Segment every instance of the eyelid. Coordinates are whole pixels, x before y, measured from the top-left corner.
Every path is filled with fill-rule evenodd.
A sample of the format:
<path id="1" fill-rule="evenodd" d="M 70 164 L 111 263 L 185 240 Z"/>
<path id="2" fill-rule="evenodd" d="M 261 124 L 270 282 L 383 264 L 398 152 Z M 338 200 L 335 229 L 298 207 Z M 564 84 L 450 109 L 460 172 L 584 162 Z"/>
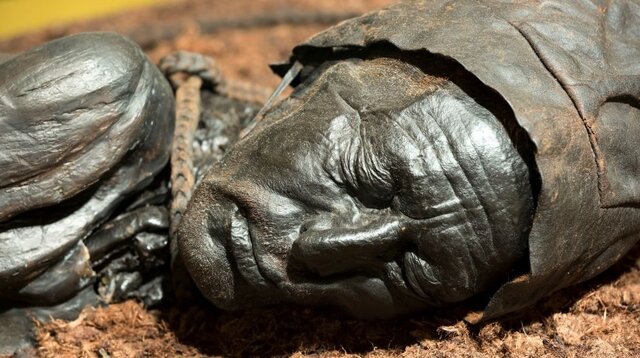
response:
<path id="1" fill-rule="evenodd" d="M 393 251 L 398 250 L 404 245 L 402 232 L 404 227 L 399 219 L 394 216 L 386 216 L 381 219 L 376 220 L 354 228 L 340 228 L 328 230 L 319 230 L 309 229 L 301 233 L 300 237 L 292 244 L 291 257 L 306 268 L 321 276 L 325 276 L 341 272 L 353 271 L 376 262 L 375 258 L 379 258 Z"/>

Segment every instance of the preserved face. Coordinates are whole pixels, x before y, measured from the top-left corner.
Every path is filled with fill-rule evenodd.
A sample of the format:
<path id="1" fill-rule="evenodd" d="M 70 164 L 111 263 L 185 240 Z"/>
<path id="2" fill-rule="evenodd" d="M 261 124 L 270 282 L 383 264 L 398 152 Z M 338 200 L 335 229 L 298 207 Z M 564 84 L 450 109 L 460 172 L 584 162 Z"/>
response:
<path id="1" fill-rule="evenodd" d="M 202 293 L 220 308 L 232 309 L 278 302 L 337 305 L 357 316 L 373 318 L 388 317 L 429 307 L 458 302 L 503 283 L 513 267 L 527 252 L 526 236 L 534 209 L 528 169 L 499 121 L 452 82 L 427 75 L 417 67 L 393 59 L 381 58 L 372 60 L 354 59 L 325 64 L 302 83 L 290 97 L 268 112 L 262 121 L 217 164 L 197 188 L 179 229 L 179 248 L 186 267 Z"/>

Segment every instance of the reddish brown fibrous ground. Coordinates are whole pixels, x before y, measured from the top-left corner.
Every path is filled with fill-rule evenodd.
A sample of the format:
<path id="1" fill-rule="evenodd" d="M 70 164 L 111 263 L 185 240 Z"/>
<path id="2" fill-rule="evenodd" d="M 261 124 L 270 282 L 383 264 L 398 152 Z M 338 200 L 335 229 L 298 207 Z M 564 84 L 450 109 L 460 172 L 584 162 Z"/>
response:
<path id="1" fill-rule="evenodd" d="M 73 322 L 55 321 L 39 325 L 37 333 L 39 347 L 30 353 L 44 357 L 137 357 L 213 356 L 374 357 L 400 356 L 409 357 L 640 357 L 640 243 L 618 264 L 594 280 L 558 292 L 517 316 L 480 326 L 469 325 L 461 319 L 462 314 L 428 314 L 390 321 L 367 322 L 350 319 L 338 312 L 325 308 L 312 309 L 286 306 L 232 313 L 218 311 L 206 304 L 185 307 L 171 306 L 150 311 L 133 301 L 96 309 L 87 309 Z M 299 11 L 364 12 L 390 4 L 390 0 L 325 1 L 303 0 L 244 0 L 224 1 L 190 0 L 181 4 L 155 9 L 140 10 L 102 20 L 51 29 L 0 43 L 0 52 L 13 52 L 25 49 L 52 38 L 78 31 L 109 30 L 131 33 L 162 24 L 182 30 L 175 37 L 147 43 L 145 49 L 154 61 L 176 49 L 199 52 L 215 57 L 228 77 L 272 87 L 279 81 L 268 69 L 267 63 L 285 59 L 293 45 L 327 26 L 318 24 L 265 26 L 247 29 L 230 29 L 209 33 L 202 32 L 192 19 L 196 17 L 214 19 L 240 19 L 285 9 Z"/>
<path id="2" fill-rule="evenodd" d="M 206 304 L 186 307 L 173 306 L 151 311 L 132 301 L 97 309 L 89 308 L 74 322 L 54 321 L 38 327 L 39 355 L 45 357 L 110 357 L 237 356 L 352 357 L 358 356 L 379 357 L 395 356 L 411 357 L 640 357 L 640 244 L 635 249 L 613 268 L 594 280 L 556 293 L 520 315 L 508 317 L 505 321 L 473 326 L 453 317 L 435 314 L 385 321 L 369 322 L 350 319 L 333 310 L 324 308 L 312 309 L 285 306 L 232 313 L 219 311 Z"/>

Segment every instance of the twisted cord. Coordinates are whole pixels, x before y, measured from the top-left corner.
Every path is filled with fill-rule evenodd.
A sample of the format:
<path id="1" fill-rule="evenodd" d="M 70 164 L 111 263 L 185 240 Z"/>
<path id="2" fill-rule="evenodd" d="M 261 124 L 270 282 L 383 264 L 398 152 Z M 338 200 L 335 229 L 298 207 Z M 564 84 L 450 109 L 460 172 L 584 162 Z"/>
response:
<path id="1" fill-rule="evenodd" d="M 172 201 L 170 205 L 170 215 L 171 219 L 170 234 L 173 247 L 176 230 L 185 211 L 195 185 L 192 144 L 199 121 L 201 110 L 201 104 L 200 91 L 203 86 L 209 87 L 221 95 L 245 102 L 262 104 L 268 99 L 272 91 L 263 87 L 241 81 L 226 79 L 216 61 L 200 54 L 180 51 L 166 57 L 160 62 L 159 67 L 176 88 L 176 123 L 171 153 L 171 173 Z"/>
<path id="2" fill-rule="evenodd" d="M 170 237 L 175 238 L 176 230 L 189 202 L 195 183 L 193 164 L 193 153 L 192 144 L 199 120 L 201 110 L 200 89 L 202 85 L 202 78 L 193 75 L 188 77 L 178 85 L 176 92 L 176 122 L 171 152 L 171 184 L 172 200 L 170 204 L 170 214 L 171 218 L 170 231 Z"/>

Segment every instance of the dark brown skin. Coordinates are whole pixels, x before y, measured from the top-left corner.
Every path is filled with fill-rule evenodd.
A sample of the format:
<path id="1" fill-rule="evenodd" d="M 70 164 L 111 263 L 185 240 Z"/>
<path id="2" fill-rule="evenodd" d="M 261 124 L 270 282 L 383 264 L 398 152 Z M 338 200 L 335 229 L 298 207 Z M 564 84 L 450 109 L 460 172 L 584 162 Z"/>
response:
<path id="1" fill-rule="evenodd" d="M 219 307 L 230 309 L 281 301 L 320 304 L 335 304 L 360 317 L 381 318 L 463 300 L 493 287 L 526 252 L 526 236 L 533 208 L 528 169 L 499 121 L 452 82 L 424 74 L 419 68 L 398 60 L 381 58 L 370 60 L 346 59 L 317 69 L 290 98 L 273 108 L 251 133 L 231 150 L 211 171 L 195 192 L 179 231 L 179 246 L 186 265 L 200 290 Z"/>

